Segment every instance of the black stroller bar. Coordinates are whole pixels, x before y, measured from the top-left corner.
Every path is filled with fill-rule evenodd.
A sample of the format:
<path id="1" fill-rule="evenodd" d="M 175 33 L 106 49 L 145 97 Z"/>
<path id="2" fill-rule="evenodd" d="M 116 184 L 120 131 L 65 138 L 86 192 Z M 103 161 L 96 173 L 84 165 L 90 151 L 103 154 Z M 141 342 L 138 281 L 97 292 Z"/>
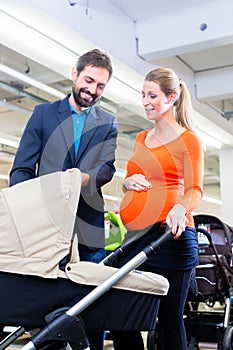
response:
<path id="1" fill-rule="evenodd" d="M 106 258 L 101 261 L 101 265 L 102 264 L 109 266 L 114 261 L 130 247 L 135 242 L 139 240 L 146 232 L 142 231 L 133 236 L 129 239 L 123 242 L 121 246 L 106 256 Z M 160 248 L 161 244 L 165 244 L 167 242 L 171 239 L 171 229 L 166 225 L 163 226 L 166 227 L 166 231 L 164 235 L 163 235 L 155 241 L 153 241 L 142 250 L 146 256 L 145 260 L 154 253 Z M 170 234 L 165 234 L 170 231 Z"/>
<path id="2" fill-rule="evenodd" d="M 47 344 L 48 340 L 58 341 L 64 339 L 69 340 L 75 350 L 80 350 L 89 349 L 88 341 L 85 341 L 85 332 L 82 328 L 82 322 L 78 315 L 101 296 L 131 271 L 135 269 L 143 263 L 153 254 L 159 249 L 161 245 L 173 239 L 173 235 L 170 228 L 166 227 L 165 233 L 158 239 L 152 242 L 127 263 L 106 280 L 98 286 L 72 307 L 65 311 L 61 309 L 61 314 L 56 316 L 52 321 L 35 335 L 23 348 L 23 350 L 28 350 L 41 349 Z M 70 332 L 74 334 L 74 339 L 67 339 L 67 335 L 66 332 L 69 327 L 70 330 L 70 323 L 73 331 L 79 327 L 79 337 L 77 337 L 77 332 Z M 118 255 L 122 253 L 122 249 L 116 254 Z M 105 260 L 104 264 L 106 264 Z"/>

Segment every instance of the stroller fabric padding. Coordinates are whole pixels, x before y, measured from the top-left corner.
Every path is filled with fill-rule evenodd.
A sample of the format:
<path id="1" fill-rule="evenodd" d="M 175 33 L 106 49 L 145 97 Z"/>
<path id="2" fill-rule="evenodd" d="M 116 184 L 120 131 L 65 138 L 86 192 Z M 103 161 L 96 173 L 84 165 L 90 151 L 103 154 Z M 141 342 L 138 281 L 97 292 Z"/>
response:
<path id="1" fill-rule="evenodd" d="M 153 294 L 160 295 L 166 295 L 168 290 L 169 286 L 167 279 L 160 275 L 154 273 L 134 270 L 127 275 L 114 285 L 113 288 L 118 288 L 143 293 Z M 93 286 L 97 286 L 115 273 L 119 269 L 112 267 L 106 266 L 84 261 L 81 261 L 77 264 L 67 264 L 66 269 L 66 274 L 71 281 L 78 283 Z"/>

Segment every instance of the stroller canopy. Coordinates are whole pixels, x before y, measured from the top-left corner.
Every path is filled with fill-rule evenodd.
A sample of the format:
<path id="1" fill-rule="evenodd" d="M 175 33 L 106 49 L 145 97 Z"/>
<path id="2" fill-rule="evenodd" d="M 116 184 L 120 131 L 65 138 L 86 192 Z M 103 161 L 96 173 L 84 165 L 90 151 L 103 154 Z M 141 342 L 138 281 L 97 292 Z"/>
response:
<path id="1" fill-rule="evenodd" d="M 57 278 L 59 271 L 59 263 L 63 258 L 69 254 L 81 185 L 81 173 L 77 168 L 63 172 L 58 172 L 42 176 L 35 179 L 29 180 L 9 188 L 0 190 L 0 271 L 39 276 L 49 278 Z"/>

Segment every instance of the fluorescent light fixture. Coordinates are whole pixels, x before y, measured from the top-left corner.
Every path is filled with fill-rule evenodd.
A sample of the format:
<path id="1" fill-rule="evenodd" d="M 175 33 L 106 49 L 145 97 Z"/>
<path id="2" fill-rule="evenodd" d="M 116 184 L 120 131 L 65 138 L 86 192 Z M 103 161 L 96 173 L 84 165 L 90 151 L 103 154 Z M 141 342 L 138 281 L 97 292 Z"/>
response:
<path id="1" fill-rule="evenodd" d="M 7 1 L 1 7 L 0 12 L 1 34 L 1 43 L 14 50 L 19 52 L 23 55 L 57 72 L 66 77 L 70 76 L 71 68 L 77 60 L 80 54 L 92 48 L 93 44 L 50 15 L 39 9 L 36 5 L 32 5 L 27 1 L 22 0 L 21 2 L 15 1 L 11 2 Z M 30 12 L 30 17 L 27 12 L 26 7 Z M 15 40 L 15 33 L 17 33 L 17 40 Z"/>
<path id="2" fill-rule="evenodd" d="M 121 178 L 125 178 L 126 172 L 120 171 L 121 170 L 116 170 L 115 174 L 114 175 Z"/>
<path id="3" fill-rule="evenodd" d="M 9 175 L 1 174 L 0 175 L 0 179 L 3 180 L 9 180 Z"/>
<path id="4" fill-rule="evenodd" d="M 0 63 L 0 71 L 4 73 L 22 81 L 26 83 L 31 86 L 33 86 L 41 90 L 59 98 L 62 99 L 66 96 L 65 94 L 53 88 L 34 79 L 33 79 L 26 75 L 14 70 L 7 66 Z"/>
<path id="5" fill-rule="evenodd" d="M 111 113 L 112 114 L 116 115 L 117 111 L 117 108 L 116 108 L 108 103 L 101 100 L 99 102 L 100 109 L 101 108 Z"/>
<path id="6" fill-rule="evenodd" d="M 203 196 L 202 200 L 210 203 L 220 205 L 220 207 L 223 203 L 222 200 L 219 200 L 211 197 L 205 196 Z"/>
<path id="7" fill-rule="evenodd" d="M 197 129 L 196 132 L 199 136 L 203 143 L 207 146 L 209 145 L 210 146 L 214 147 L 218 149 L 221 149 L 223 145 L 223 143 L 210 135 L 203 131 L 199 129 Z"/>
<path id="8" fill-rule="evenodd" d="M 8 109 L 13 110 L 24 114 L 25 115 L 30 115 L 31 113 L 32 112 L 28 110 L 19 106 L 13 104 L 3 100 L 0 100 L 0 105 L 6 108 L 10 108 Z"/>
<path id="9" fill-rule="evenodd" d="M 15 148 L 18 148 L 20 140 L 19 138 L 8 134 L 0 133 L 0 144 Z"/>
<path id="10" fill-rule="evenodd" d="M 119 197 L 108 195 L 103 195 L 103 198 L 107 200 L 114 201 L 119 201 Z"/>
<path id="11" fill-rule="evenodd" d="M 0 144 L 1 144 L 15 148 L 18 148 L 19 144 L 19 142 L 7 139 L 0 137 Z"/>

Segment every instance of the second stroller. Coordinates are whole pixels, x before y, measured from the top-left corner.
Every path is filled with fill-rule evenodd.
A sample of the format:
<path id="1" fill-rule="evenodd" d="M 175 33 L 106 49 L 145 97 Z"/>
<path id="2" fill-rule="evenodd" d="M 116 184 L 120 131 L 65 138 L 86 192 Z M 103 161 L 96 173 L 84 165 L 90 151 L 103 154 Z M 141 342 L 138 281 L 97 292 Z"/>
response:
<path id="1" fill-rule="evenodd" d="M 195 349 L 199 342 L 211 342 L 216 343 L 219 349 L 228 350 L 232 349 L 233 343 L 232 304 L 233 296 L 233 269 L 232 264 L 233 260 L 232 249 L 232 228 L 215 216 L 203 214 L 194 216 L 195 225 L 197 230 L 199 243 L 199 264 L 195 270 L 195 274 L 188 298 L 186 311 L 187 317 L 185 322 L 189 341 L 192 342 L 190 349 Z M 204 303 L 204 309 L 200 310 L 201 303 Z M 216 303 L 220 304 L 220 309 L 215 307 Z"/>

